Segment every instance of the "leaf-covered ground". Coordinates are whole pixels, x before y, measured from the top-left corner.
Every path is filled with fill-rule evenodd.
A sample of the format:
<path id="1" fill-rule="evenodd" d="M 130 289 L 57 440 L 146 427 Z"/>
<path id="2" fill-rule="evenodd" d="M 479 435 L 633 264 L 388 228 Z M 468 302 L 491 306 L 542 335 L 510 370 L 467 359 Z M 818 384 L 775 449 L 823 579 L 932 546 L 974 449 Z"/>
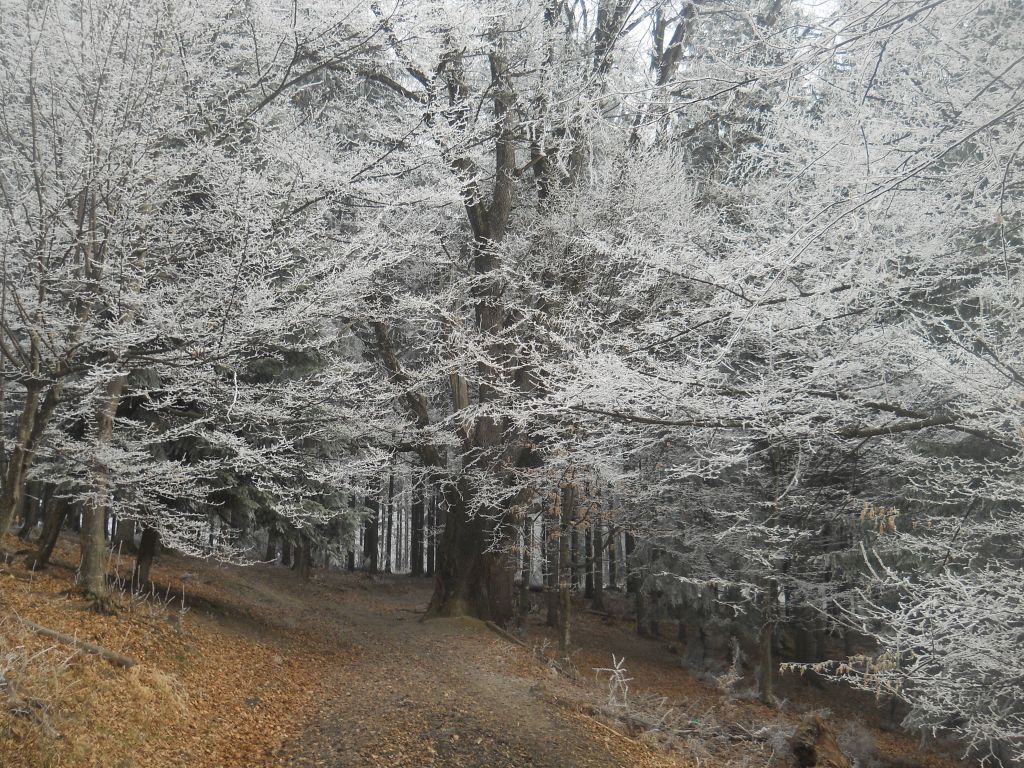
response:
<path id="1" fill-rule="evenodd" d="M 790 702 L 779 712 L 693 679 L 660 642 L 636 639 L 627 624 L 608 625 L 595 615 L 579 615 L 573 679 L 543 658 L 552 636 L 534 619 L 522 647 L 473 620 L 418 621 L 431 589 L 427 580 L 329 572 L 306 584 L 285 568 L 267 566 L 237 568 L 165 554 L 154 568 L 154 581 L 165 589 L 146 600 L 123 599 L 117 616 L 97 616 L 71 591 L 74 542 L 62 540 L 52 567 L 26 580 L 17 563 L 0 569 L 0 657 L 4 671 L 0 717 L 0 766 L 204 767 L 305 766 L 431 766 L 459 768 L 785 765 L 784 738 L 805 710 L 830 708 L 837 732 L 854 716 L 867 720 L 858 738 L 877 744 L 872 760 L 938 768 L 953 762 L 937 753 L 918 753 L 911 739 L 881 728 L 870 701 L 792 681 L 781 687 Z M 19 617 L 138 659 L 139 665 L 127 671 L 31 632 Z M 610 666 L 612 653 L 625 657 L 639 724 L 609 705 L 605 678 L 593 669 Z M 644 728 L 652 713 L 664 718 L 662 730 Z M 112 567 L 126 573 L 127 562 Z"/>

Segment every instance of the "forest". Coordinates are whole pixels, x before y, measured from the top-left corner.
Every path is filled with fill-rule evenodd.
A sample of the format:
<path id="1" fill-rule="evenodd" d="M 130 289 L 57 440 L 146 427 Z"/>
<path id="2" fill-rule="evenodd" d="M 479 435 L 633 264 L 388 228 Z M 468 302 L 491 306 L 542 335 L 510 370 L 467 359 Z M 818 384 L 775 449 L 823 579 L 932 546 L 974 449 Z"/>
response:
<path id="1" fill-rule="evenodd" d="M 0 765 L 23 766 L 826 766 L 833 768 L 1024 765 L 1024 1 L 994 0 L 0 0 Z"/>

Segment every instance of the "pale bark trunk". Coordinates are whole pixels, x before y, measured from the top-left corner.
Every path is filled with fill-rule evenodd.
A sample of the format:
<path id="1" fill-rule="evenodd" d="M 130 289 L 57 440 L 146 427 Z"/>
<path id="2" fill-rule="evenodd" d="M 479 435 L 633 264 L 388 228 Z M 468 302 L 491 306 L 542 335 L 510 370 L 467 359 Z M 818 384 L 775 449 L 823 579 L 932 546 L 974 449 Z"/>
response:
<path id="1" fill-rule="evenodd" d="M 90 491 L 84 506 L 82 528 L 80 538 L 81 560 L 79 575 L 80 588 L 91 599 L 99 610 L 109 610 L 109 593 L 106 580 L 107 558 L 104 531 L 106 508 L 110 482 L 109 468 L 98 461 L 93 466 Z M 127 379 L 127 374 L 119 374 L 110 379 L 105 389 L 104 398 L 97 413 L 97 440 L 99 445 L 109 443 L 112 438 L 115 414 Z"/>

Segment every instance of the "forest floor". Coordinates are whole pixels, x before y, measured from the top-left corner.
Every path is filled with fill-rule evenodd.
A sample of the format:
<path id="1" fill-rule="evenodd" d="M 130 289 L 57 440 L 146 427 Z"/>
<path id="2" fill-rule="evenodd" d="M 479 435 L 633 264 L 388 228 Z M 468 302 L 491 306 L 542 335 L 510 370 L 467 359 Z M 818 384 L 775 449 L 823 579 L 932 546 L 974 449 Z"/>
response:
<path id="1" fill-rule="evenodd" d="M 809 711 L 826 716 L 860 765 L 947 768 L 957 765 L 946 751 L 917 749 L 916 741 L 885 726 L 883 710 L 870 699 L 788 678 L 779 682 L 783 707 L 767 708 L 741 692 L 693 678 L 661 641 L 638 639 L 629 626 L 581 611 L 573 628 L 577 650 L 567 671 L 547 659 L 554 635 L 533 615 L 521 646 L 474 620 L 418 620 L 432 588 L 427 579 L 320 571 L 307 583 L 286 568 L 265 565 L 238 567 L 164 554 L 153 567 L 153 580 L 164 588 L 146 600 L 121 597 L 121 610 L 112 617 L 91 613 L 72 588 L 75 541 L 61 540 L 52 567 L 28 578 L 17 562 L 0 569 L 0 749 L 0 765 L 7 767 L 68 766 L 217 768 L 275 766 L 493 768 L 583 768 L 703 766 L 780 766 L 789 764 L 787 737 Z M 32 632 L 24 619 L 139 660 L 128 670 Z M 594 670 L 612 666 L 612 653 L 627 660 L 630 707 L 609 701 L 608 675 Z M 113 563 L 114 571 L 127 572 L 127 563 Z"/>

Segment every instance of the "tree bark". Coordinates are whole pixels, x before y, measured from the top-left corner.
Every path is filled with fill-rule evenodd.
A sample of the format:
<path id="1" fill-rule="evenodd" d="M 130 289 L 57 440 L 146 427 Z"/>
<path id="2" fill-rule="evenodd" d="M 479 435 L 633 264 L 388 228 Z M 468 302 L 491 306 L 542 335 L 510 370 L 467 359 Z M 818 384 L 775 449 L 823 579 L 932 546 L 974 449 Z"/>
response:
<path id="1" fill-rule="evenodd" d="M 519 597 L 518 623 L 520 628 L 525 627 L 529 613 L 530 607 L 531 548 L 532 544 L 532 520 L 528 512 L 524 516 L 522 531 L 522 558 L 521 579 Z"/>
<path id="2" fill-rule="evenodd" d="M 132 579 L 132 590 L 136 591 L 140 589 L 150 581 L 150 570 L 159 545 L 159 531 L 147 525 L 143 531 L 137 553 Z"/>
<path id="3" fill-rule="evenodd" d="M 584 537 L 584 597 L 589 600 L 593 600 L 594 594 L 594 571 L 595 567 L 594 558 L 593 533 L 592 526 L 588 524 L 585 530 Z"/>
<path id="4" fill-rule="evenodd" d="M 592 609 L 604 611 L 604 549 L 605 541 L 602 535 L 602 524 L 599 520 L 595 520 L 593 526 L 593 552 L 592 577 Z"/>
<path id="5" fill-rule="evenodd" d="M 112 541 L 112 547 L 117 551 L 126 554 L 135 554 L 137 550 L 134 539 L 135 531 L 135 521 L 118 515 Z"/>
<path id="6" fill-rule="evenodd" d="M 281 565 L 289 568 L 292 564 L 292 544 L 289 538 L 285 536 L 282 541 L 281 550 Z"/>
<path id="7" fill-rule="evenodd" d="M 79 573 L 80 586 L 85 595 L 92 600 L 95 608 L 102 611 L 110 611 L 109 593 L 106 578 L 107 555 L 105 537 L 105 519 L 109 489 L 109 467 L 95 460 L 92 470 L 91 487 L 84 506 L 82 530 L 80 537 L 81 561 Z M 127 374 L 117 374 L 109 380 L 104 390 L 104 397 L 97 413 L 97 440 L 100 445 L 109 443 L 113 434 L 114 418 L 127 378 Z"/>
<path id="8" fill-rule="evenodd" d="M 36 550 L 26 558 L 25 565 L 30 570 L 39 570 L 45 567 L 48 563 L 71 506 L 67 500 L 51 494 L 49 503 L 46 509 L 43 528 L 38 541 Z"/>
<path id="9" fill-rule="evenodd" d="M 269 562 L 274 563 L 277 561 L 278 554 L 279 534 L 275 528 L 271 527 L 268 529 L 267 544 L 264 559 Z"/>
<path id="10" fill-rule="evenodd" d="M 386 529 L 384 539 L 384 572 L 388 574 L 392 573 L 393 526 L 396 508 L 394 493 L 394 472 L 389 473 L 386 522 Z"/>
<path id="11" fill-rule="evenodd" d="M 437 555 L 434 593 L 426 613 L 426 617 L 445 617 L 466 615 L 492 621 L 500 626 L 505 626 L 514 618 L 513 601 L 513 572 L 507 552 L 507 541 L 499 541 L 492 550 L 490 546 L 495 537 L 502 538 L 489 515 L 475 514 L 470 510 L 471 491 L 463 479 L 456 484 L 442 491 L 445 504 L 445 525 Z"/>
<path id="12" fill-rule="evenodd" d="M 0 496 L 0 540 L 7 533 L 20 506 L 25 489 L 24 478 L 32 455 L 30 441 L 37 414 L 37 408 L 39 401 L 40 387 L 31 385 L 27 388 L 26 397 L 19 419 L 15 440 L 8 458 L 5 475 L 3 479 L 3 492 Z"/>
<path id="13" fill-rule="evenodd" d="M 436 496 L 433 486 L 431 486 L 429 502 L 427 509 L 427 536 L 425 537 L 426 555 L 426 559 L 425 576 L 432 578 L 435 574 L 436 542 L 437 511 L 436 507 L 437 503 Z"/>
<path id="14" fill-rule="evenodd" d="M 364 536 L 363 565 L 365 570 L 372 575 L 378 573 L 379 561 L 379 516 L 380 504 L 378 499 L 374 497 L 369 497 L 365 500 L 367 505 L 374 513 L 364 521 Z"/>
<path id="15" fill-rule="evenodd" d="M 610 590 L 618 590 L 618 571 L 617 544 L 619 536 L 618 531 L 609 532 L 608 555 L 609 572 L 608 585 Z"/>
<path id="16" fill-rule="evenodd" d="M 761 625 L 759 640 L 759 649 L 758 692 L 760 701 L 765 705 L 773 706 L 775 702 L 773 691 L 774 664 L 772 646 L 778 600 L 778 585 L 774 579 L 769 579 L 762 598 Z"/>
<path id="17" fill-rule="evenodd" d="M 413 500 L 411 514 L 411 548 L 410 575 L 414 577 L 422 576 L 424 571 L 423 555 L 424 541 L 424 488 L 422 484 L 413 484 Z"/>
<path id="18" fill-rule="evenodd" d="M 559 591 L 558 640 L 559 655 L 567 660 L 571 641 L 571 589 L 574 570 L 570 555 L 571 537 L 574 530 L 575 488 L 570 482 L 562 488 L 561 515 L 559 534 L 559 559 L 558 582 Z"/>
<path id="19" fill-rule="evenodd" d="M 556 533 L 559 527 L 556 519 L 557 509 L 557 504 L 554 509 L 545 509 L 544 543 L 547 569 L 545 573 L 545 586 L 547 601 L 547 607 L 546 624 L 550 627 L 557 628 L 558 624 L 559 597 L 558 592 L 559 548 L 559 539 Z"/>

